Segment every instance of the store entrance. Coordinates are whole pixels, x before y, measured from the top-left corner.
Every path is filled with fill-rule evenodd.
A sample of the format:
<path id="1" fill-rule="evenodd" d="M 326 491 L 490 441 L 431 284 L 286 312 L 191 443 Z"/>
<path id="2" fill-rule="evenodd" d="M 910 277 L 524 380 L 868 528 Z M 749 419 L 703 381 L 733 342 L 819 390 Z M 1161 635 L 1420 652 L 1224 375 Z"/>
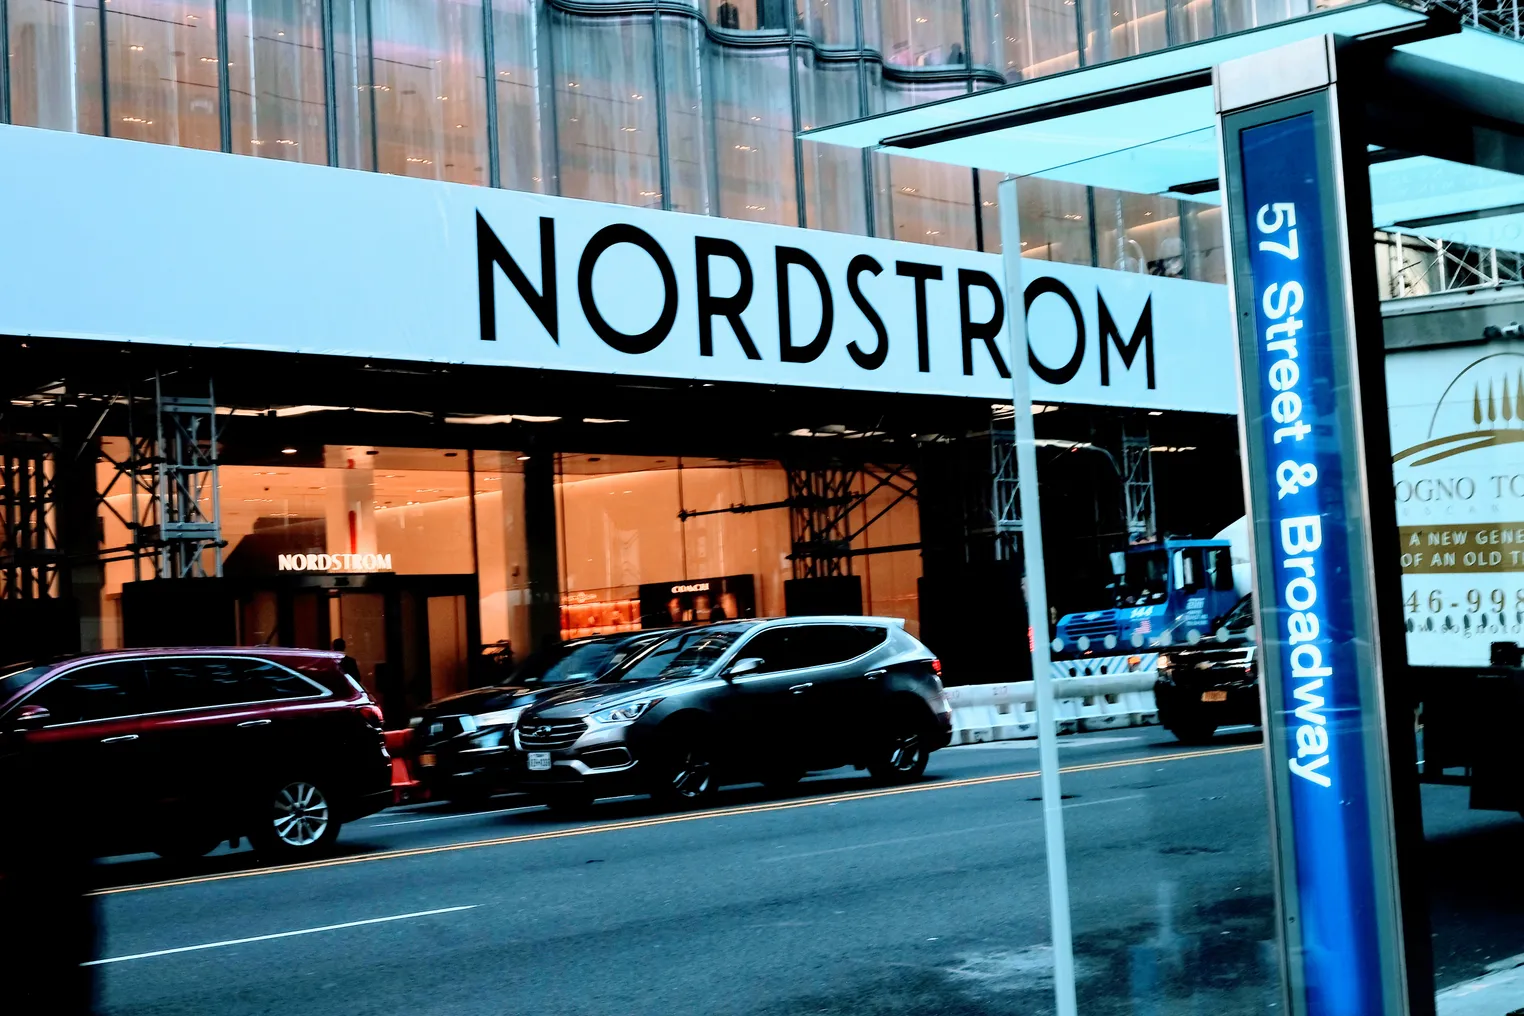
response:
<path id="1" fill-rule="evenodd" d="M 401 725 L 411 713 L 430 700 L 472 687 L 480 654 L 479 590 L 475 575 L 402 575 L 380 573 L 279 576 L 246 581 L 236 589 L 238 639 L 241 644 L 326 649 L 342 638 L 346 653 L 355 660 L 362 683 L 380 702 L 390 725 Z"/>

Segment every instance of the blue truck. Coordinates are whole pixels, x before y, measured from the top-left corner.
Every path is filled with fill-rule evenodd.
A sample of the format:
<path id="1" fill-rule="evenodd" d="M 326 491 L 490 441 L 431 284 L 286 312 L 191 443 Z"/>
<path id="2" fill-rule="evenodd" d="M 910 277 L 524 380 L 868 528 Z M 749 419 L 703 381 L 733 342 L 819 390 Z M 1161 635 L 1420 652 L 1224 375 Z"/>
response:
<path id="1" fill-rule="evenodd" d="M 1115 607 L 1069 614 L 1058 620 L 1053 656 L 1063 658 L 1128 653 L 1142 649 L 1194 641 L 1214 634 L 1213 624 L 1228 614 L 1247 589 L 1246 555 L 1237 555 L 1229 529 L 1214 539 L 1167 539 L 1134 545 L 1113 557 Z"/>

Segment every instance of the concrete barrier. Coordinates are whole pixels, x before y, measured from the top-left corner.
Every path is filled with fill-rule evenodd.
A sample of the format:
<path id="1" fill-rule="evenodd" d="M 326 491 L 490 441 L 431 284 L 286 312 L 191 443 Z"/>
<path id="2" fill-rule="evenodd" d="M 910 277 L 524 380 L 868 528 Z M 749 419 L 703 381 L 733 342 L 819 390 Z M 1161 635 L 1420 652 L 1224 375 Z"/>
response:
<path id="1" fill-rule="evenodd" d="M 1151 665 L 1148 670 L 1134 670 L 1088 676 L 1054 676 L 1053 685 L 1059 733 L 1070 733 L 1155 724 L 1159 721 L 1153 691 L 1155 672 Z M 966 744 L 1036 737 L 1033 681 L 998 684 L 961 686 L 946 689 L 953 713 L 953 744 Z M 1067 668 L 1080 661 L 1066 661 L 1053 666 Z"/>

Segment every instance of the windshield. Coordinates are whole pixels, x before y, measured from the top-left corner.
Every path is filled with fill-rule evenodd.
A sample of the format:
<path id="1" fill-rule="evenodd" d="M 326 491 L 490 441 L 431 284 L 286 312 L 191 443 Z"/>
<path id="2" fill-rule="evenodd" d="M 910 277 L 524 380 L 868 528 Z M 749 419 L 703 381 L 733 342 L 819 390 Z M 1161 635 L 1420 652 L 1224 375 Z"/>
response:
<path id="1" fill-rule="evenodd" d="M 15 670 L 0 676 L 0 700 L 6 699 L 29 684 L 49 670 L 50 666 L 39 666 Z"/>
<path id="2" fill-rule="evenodd" d="M 611 680 L 629 681 L 684 678 L 701 673 L 714 664 L 739 638 L 742 633 L 736 630 L 704 630 L 683 633 L 665 641 L 625 668 L 609 675 Z"/>
<path id="3" fill-rule="evenodd" d="M 1148 605 L 1165 602 L 1168 588 L 1168 558 L 1165 550 L 1161 548 L 1147 551 L 1127 553 L 1125 582 L 1127 593 L 1122 605 Z"/>
<path id="4" fill-rule="evenodd" d="M 595 680 L 625 658 L 626 654 L 620 653 L 616 643 L 599 641 L 586 643 L 557 645 L 531 654 L 506 682 L 510 686 L 543 686 L 585 682 Z"/>
<path id="5" fill-rule="evenodd" d="M 1244 596 L 1220 622 L 1220 626 L 1225 628 L 1232 633 L 1241 633 L 1253 626 L 1254 622 L 1252 596 Z"/>

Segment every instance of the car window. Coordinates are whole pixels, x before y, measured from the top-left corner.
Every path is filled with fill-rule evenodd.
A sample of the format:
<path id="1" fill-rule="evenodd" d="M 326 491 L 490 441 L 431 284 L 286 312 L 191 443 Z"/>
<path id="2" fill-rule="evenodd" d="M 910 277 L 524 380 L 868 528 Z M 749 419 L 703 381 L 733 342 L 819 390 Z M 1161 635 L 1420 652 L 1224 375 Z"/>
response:
<path id="1" fill-rule="evenodd" d="M 288 699 L 318 697 L 327 691 L 311 680 L 267 660 L 243 657 L 160 657 L 147 660 L 146 665 L 151 700 L 155 711 L 201 708 Z"/>
<path id="2" fill-rule="evenodd" d="M 44 706 L 50 713 L 49 725 L 132 716 L 148 711 L 142 662 L 138 660 L 108 661 L 79 667 L 55 678 L 27 699 L 28 704 Z"/>
<path id="3" fill-rule="evenodd" d="M 626 657 L 630 651 L 608 640 L 570 645 L 558 645 L 531 655 L 525 662 L 508 680 L 508 685 L 536 686 L 574 683 L 594 680 Z"/>
<path id="4" fill-rule="evenodd" d="M 650 650 L 621 669 L 610 672 L 606 677 L 620 681 L 635 681 L 659 678 L 686 651 L 706 637 L 703 631 L 692 631 L 658 641 L 653 649 L 650 642 L 642 643 L 641 648 Z M 684 663 L 691 662 L 691 658 Z"/>
<path id="5" fill-rule="evenodd" d="M 773 672 L 834 664 L 856 657 L 884 641 L 887 635 L 883 628 L 873 625 L 812 624 L 772 628 L 760 633 L 740 650 L 740 658 L 759 657 L 765 661 L 758 672 Z"/>
<path id="6" fill-rule="evenodd" d="M 702 673 L 720 659 L 740 637 L 743 632 L 733 629 L 711 629 L 702 631 L 694 638 L 686 643 L 655 676 L 661 679 L 673 679 L 693 676 Z"/>
<path id="7" fill-rule="evenodd" d="M 20 669 L 0 675 L 0 701 L 21 690 L 38 678 L 53 668 L 47 665 Z"/>

